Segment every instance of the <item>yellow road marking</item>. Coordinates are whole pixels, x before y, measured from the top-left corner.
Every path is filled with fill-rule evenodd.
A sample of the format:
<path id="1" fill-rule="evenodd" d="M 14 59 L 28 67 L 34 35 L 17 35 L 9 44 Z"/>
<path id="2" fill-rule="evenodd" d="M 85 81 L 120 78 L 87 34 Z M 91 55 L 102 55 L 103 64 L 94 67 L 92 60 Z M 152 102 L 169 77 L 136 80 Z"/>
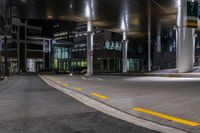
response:
<path id="1" fill-rule="evenodd" d="M 108 99 L 108 97 L 101 94 L 99 94 L 94 92 L 90 94 L 92 95 L 102 99 Z"/>
<path id="2" fill-rule="evenodd" d="M 173 121 L 179 123 L 186 125 L 193 126 L 199 126 L 200 124 L 200 123 L 198 123 L 182 119 L 178 118 L 163 114 L 149 110 L 148 110 L 141 108 L 133 108 L 132 110 L 138 111 L 141 112 L 155 116 L 165 119 Z"/>
<path id="3" fill-rule="evenodd" d="M 72 88 L 75 90 L 82 91 L 83 89 L 82 88 L 74 87 Z"/>
<path id="4" fill-rule="evenodd" d="M 66 87 L 69 87 L 69 84 L 62 84 Z"/>

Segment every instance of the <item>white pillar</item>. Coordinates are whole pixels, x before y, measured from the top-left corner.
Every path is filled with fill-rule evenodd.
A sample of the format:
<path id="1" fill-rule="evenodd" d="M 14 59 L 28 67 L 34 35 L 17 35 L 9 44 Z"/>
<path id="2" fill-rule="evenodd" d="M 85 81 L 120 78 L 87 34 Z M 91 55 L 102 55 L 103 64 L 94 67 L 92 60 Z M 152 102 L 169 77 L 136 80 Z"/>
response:
<path id="1" fill-rule="evenodd" d="M 178 70 L 180 73 L 185 72 L 191 71 L 193 67 L 193 63 L 194 51 L 193 47 L 194 39 L 194 29 L 186 27 L 187 17 L 187 0 L 179 0 L 177 22 L 177 66 Z"/>
<path id="2" fill-rule="evenodd" d="M 128 56 L 127 58 L 128 53 L 127 55 L 128 49 L 128 43 L 127 36 L 127 32 L 124 31 L 123 34 L 123 73 L 126 73 L 128 71 L 128 67 L 127 63 L 129 62 L 127 60 Z"/>
<path id="3" fill-rule="evenodd" d="M 151 0 L 148 0 L 148 71 L 151 71 L 152 62 L 151 59 Z"/>
<path id="4" fill-rule="evenodd" d="M 93 38 L 92 25 L 92 21 L 88 21 L 87 24 L 87 75 L 92 75 L 93 73 Z"/>
<path id="5" fill-rule="evenodd" d="M 157 26 L 157 52 L 161 52 L 161 23 L 159 22 Z"/>

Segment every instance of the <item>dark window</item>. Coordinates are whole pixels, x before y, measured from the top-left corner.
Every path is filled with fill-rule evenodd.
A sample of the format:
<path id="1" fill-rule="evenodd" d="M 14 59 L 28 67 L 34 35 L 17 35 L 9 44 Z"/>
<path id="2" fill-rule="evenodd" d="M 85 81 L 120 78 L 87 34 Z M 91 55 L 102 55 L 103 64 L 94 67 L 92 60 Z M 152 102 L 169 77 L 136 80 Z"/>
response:
<path id="1" fill-rule="evenodd" d="M 25 23 L 26 21 L 26 19 L 21 19 L 21 23 Z"/>
<path id="2" fill-rule="evenodd" d="M 25 27 L 21 26 L 20 27 L 20 40 L 25 40 Z"/>
<path id="3" fill-rule="evenodd" d="M 17 43 L 15 42 L 11 43 L 13 44 L 8 44 L 8 48 L 18 48 Z"/>
<path id="4" fill-rule="evenodd" d="M 15 25 L 12 26 L 12 31 L 15 31 Z"/>
<path id="5" fill-rule="evenodd" d="M 38 50 L 43 50 L 43 45 L 37 45 L 31 44 L 27 44 L 27 49 Z"/>
<path id="6" fill-rule="evenodd" d="M 24 72 L 26 70 L 25 67 L 25 44 L 24 43 L 20 43 L 20 69 Z"/>
<path id="7" fill-rule="evenodd" d="M 34 29 L 27 29 L 27 36 L 40 36 L 41 34 L 40 30 Z"/>
<path id="8" fill-rule="evenodd" d="M 13 39 L 17 39 L 17 34 L 15 33 L 13 33 L 12 36 Z"/>

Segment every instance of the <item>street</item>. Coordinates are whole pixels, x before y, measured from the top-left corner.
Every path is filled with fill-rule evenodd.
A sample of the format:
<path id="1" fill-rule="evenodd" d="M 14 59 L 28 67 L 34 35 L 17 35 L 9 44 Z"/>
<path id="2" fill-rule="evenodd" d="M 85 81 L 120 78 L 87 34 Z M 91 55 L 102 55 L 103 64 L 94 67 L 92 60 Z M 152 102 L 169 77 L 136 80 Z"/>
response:
<path id="1" fill-rule="evenodd" d="M 76 100 L 61 92 L 47 85 L 36 75 L 19 75 L 17 76 L 13 76 L 8 79 L 4 81 L 0 81 L 0 132 L 3 133 L 156 133 L 156 131 L 153 131 L 112 117 L 102 113 L 84 105 Z"/>

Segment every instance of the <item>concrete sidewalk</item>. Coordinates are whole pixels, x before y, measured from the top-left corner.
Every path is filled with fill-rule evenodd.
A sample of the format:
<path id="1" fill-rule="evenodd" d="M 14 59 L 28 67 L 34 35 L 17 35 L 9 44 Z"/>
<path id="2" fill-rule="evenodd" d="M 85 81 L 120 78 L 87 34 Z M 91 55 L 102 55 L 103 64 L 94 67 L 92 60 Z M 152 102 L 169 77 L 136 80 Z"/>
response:
<path id="1" fill-rule="evenodd" d="M 200 83 L 200 78 L 182 78 L 160 77 L 156 77 L 124 76 L 78 76 L 56 75 L 46 75 L 45 77 L 47 80 L 56 84 L 63 88 L 65 90 L 72 90 L 110 106 L 119 110 L 146 120 L 153 121 L 162 125 L 166 125 L 172 127 L 184 130 L 190 132 L 199 133 L 200 129 L 198 125 L 200 122 L 199 105 L 200 99 L 199 97 L 200 91 L 199 87 Z M 138 108 L 138 107 L 168 115 L 168 118 L 174 117 L 175 121 L 161 118 L 133 110 L 133 108 Z M 188 121 L 184 124 L 174 122 L 179 119 Z M 189 124 L 198 124 L 193 127 Z"/>
<path id="2" fill-rule="evenodd" d="M 132 73 L 131 72 L 125 73 L 97 73 L 93 75 L 103 75 L 118 76 L 148 76 L 163 77 L 178 77 L 193 78 L 200 78 L 200 67 L 194 67 L 194 68 L 191 72 L 185 73 L 178 73 L 178 70 L 176 69 L 168 69 L 155 71 L 149 72 Z"/>
<path id="3" fill-rule="evenodd" d="M 162 77 L 181 77 L 185 78 L 183 77 L 188 78 L 200 78 L 200 73 L 155 73 L 152 72 L 148 73 L 97 73 L 93 75 L 100 75 L 115 76 L 147 76 Z"/>

